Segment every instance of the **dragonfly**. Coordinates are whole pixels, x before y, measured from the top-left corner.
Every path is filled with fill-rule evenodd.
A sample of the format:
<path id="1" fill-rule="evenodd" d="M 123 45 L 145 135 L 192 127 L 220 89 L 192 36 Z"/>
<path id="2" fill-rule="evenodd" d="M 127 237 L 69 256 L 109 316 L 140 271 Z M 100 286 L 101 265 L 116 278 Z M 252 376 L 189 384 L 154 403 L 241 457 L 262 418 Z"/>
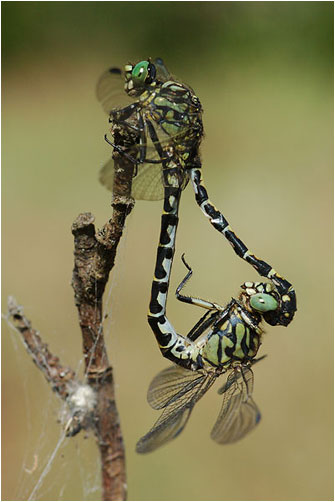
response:
<path id="1" fill-rule="evenodd" d="M 268 321 L 275 325 L 287 326 L 292 320 L 296 310 L 296 295 L 292 284 L 276 272 L 271 265 L 255 256 L 235 233 L 224 216 L 210 201 L 201 175 L 200 145 L 203 134 L 202 107 L 199 99 L 192 88 L 171 75 L 160 57 L 153 62 L 149 59 L 135 64 L 127 63 L 123 70 L 112 67 L 100 77 L 97 86 L 97 97 L 108 114 L 112 133 L 115 128 L 122 128 L 124 134 L 136 140 L 137 148 L 136 158 L 129 155 L 126 150 L 105 138 L 115 149 L 132 160 L 136 166 L 132 187 L 132 194 L 136 199 L 155 200 L 164 199 L 160 240 L 158 247 L 154 279 L 150 304 L 149 323 L 155 332 L 157 316 L 164 315 L 165 296 L 167 293 L 174 251 L 173 243 L 179 219 L 178 212 L 181 194 L 190 179 L 195 193 L 196 202 L 215 229 L 219 231 L 229 242 L 238 256 L 253 266 L 260 275 L 270 280 L 280 297 L 280 302 L 277 310 L 268 315 Z M 103 167 L 100 174 L 100 180 L 108 189 L 112 190 L 114 170 L 113 160 L 111 159 Z M 124 84 L 123 98 L 118 97 Z"/>
<path id="2" fill-rule="evenodd" d="M 158 374 L 150 384 L 147 397 L 152 408 L 163 411 L 156 423 L 137 443 L 136 449 L 137 453 L 149 453 L 177 437 L 184 429 L 195 405 L 221 375 L 228 373 L 226 381 L 218 392 L 224 396 L 220 412 L 211 433 L 211 438 L 220 444 L 228 444 L 239 440 L 255 428 L 261 418 L 260 412 L 252 397 L 254 378 L 252 368 L 254 364 L 265 357 L 256 358 L 261 342 L 263 333 L 260 324 L 268 312 L 275 310 L 278 305 L 278 298 L 271 284 L 245 282 L 237 299 L 233 299 L 224 307 L 210 301 L 183 295 L 181 291 L 193 273 L 183 256 L 183 261 L 188 270 L 187 275 L 179 285 L 176 292 L 178 300 L 201 307 L 208 310 L 185 337 L 172 330 L 170 342 L 174 341 L 175 353 L 179 363 L 165 369 Z"/>
<path id="3" fill-rule="evenodd" d="M 148 61 L 141 62 L 134 66 L 133 71 L 131 65 L 126 65 L 124 72 L 117 68 L 111 68 L 100 77 L 97 86 L 97 96 L 103 107 L 110 117 L 112 135 L 115 127 L 124 127 L 133 138 L 137 133 L 138 153 L 138 158 L 132 159 L 138 169 L 132 185 L 132 196 L 138 200 L 160 200 L 164 198 L 164 185 L 175 184 L 185 188 L 189 180 L 187 174 L 186 167 L 193 159 L 192 151 L 197 154 L 203 133 L 203 127 L 201 117 L 202 108 L 199 100 L 190 87 L 180 83 L 171 77 L 162 60 L 157 58 L 154 65 Z M 113 190 L 114 166 L 112 158 L 101 168 L 99 181 L 111 191 Z M 137 99 L 123 108 L 115 107 L 116 102 L 125 104 L 130 98 Z M 107 142 L 123 154 L 129 157 L 126 152 L 106 138 Z M 125 78 L 125 92 L 120 97 L 121 82 Z M 176 166 L 172 165 L 171 158 L 177 160 Z M 167 180 L 167 168 L 169 176 L 176 179 Z M 170 160 L 170 168 L 166 165 Z"/>

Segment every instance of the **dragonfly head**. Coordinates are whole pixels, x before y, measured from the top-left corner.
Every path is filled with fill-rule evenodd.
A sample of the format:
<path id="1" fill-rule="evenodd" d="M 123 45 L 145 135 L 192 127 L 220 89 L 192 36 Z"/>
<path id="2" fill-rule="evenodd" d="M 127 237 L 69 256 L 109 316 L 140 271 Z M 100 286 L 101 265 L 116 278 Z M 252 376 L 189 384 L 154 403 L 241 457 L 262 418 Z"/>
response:
<path id="1" fill-rule="evenodd" d="M 138 96 L 146 89 L 148 85 L 152 84 L 155 80 L 156 76 L 156 68 L 154 64 L 149 60 L 138 62 L 136 65 L 130 64 L 125 65 L 125 90 L 129 96 Z"/>
<path id="2" fill-rule="evenodd" d="M 278 308 L 280 304 L 279 297 L 274 287 L 271 283 L 250 282 L 246 282 L 241 286 L 242 290 L 240 297 L 246 309 L 252 314 L 256 313 L 262 316 L 267 321 L 268 314 L 275 312 Z"/>
<path id="3" fill-rule="evenodd" d="M 275 286 L 271 283 L 249 282 L 245 282 L 241 287 L 242 289 L 241 298 L 244 305 L 250 313 L 259 313 L 267 323 L 273 326 L 278 325 L 287 326 L 291 321 L 296 310 L 296 303 L 294 290 L 280 294 Z"/>

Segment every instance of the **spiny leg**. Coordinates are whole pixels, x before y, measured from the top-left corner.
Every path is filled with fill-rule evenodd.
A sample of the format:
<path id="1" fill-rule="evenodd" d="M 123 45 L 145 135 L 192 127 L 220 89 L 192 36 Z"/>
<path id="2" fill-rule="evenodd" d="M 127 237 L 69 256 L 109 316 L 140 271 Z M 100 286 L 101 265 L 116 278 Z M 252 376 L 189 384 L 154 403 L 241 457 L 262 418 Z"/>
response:
<path id="1" fill-rule="evenodd" d="M 199 336 L 203 334 L 206 329 L 213 325 L 218 317 L 224 317 L 224 311 L 228 312 L 232 304 L 232 301 L 225 307 L 209 301 L 197 298 L 185 296 L 180 294 L 180 291 L 183 289 L 193 273 L 193 271 L 186 261 L 184 253 L 182 256 L 182 260 L 188 270 L 187 274 L 176 289 L 176 295 L 177 299 L 183 302 L 195 305 L 210 310 L 206 312 L 190 331 L 187 335 L 187 338 L 193 341 L 195 341 Z"/>
<path id="2" fill-rule="evenodd" d="M 110 114 L 110 122 L 115 122 L 113 121 L 120 122 L 125 122 L 136 110 L 138 106 L 138 102 L 135 102 L 121 109 L 112 110 Z"/>
<path id="3" fill-rule="evenodd" d="M 115 150 L 123 156 L 127 158 L 132 163 L 137 165 L 139 161 L 132 156 L 127 153 L 124 148 L 110 141 L 106 133 L 104 137 L 104 138 L 107 143 L 115 149 L 113 150 Z"/>
<path id="4" fill-rule="evenodd" d="M 213 310 L 211 309 L 223 311 L 223 307 L 215 303 L 205 300 L 198 298 L 182 295 L 180 293 L 192 275 L 193 271 L 187 262 L 186 263 L 185 254 L 182 255 L 182 260 L 184 264 L 188 270 L 188 272 L 184 279 L 180 283 L 176 290 L 176 296 L 179 301 L 194 305 L 199 306 L 206 309 Z"/>
<path id="5" fill-rule="evenodd" d="M 237 255 L 253 266 L 260 275 L 267 278 L 272 281 L 281 299 L 281 303 L 279 312 L 272 312 L 267 315 L 266 320 L 269 324 L 274 325 L 280 324 L 286 326 L 290 323 L 296 310 L 296 296 L 292 284 L 282 277 L 266 262 L 258 258 L 249 251 L 247 247 L 236 235 L 229 225 L 228 221 L 224 217 L 220 211 L 211 203 L 201 177 L 201 171 L 197 168 L 192 168 L 189 172 L 197 203 L 212 225 L 227 238 Z"/>
<path id="6" fill-rule="evenodd" d="M 109 140 L 105 133 L 104 140 L 110 145 L 119 153 L 124 156 L 133 163 L 137 165 L 146 163 L 155 164 L 160 164 L 162 163 L 161 159 L 157 160 L 149 159 L 145 159 L 147 150 L 145 141 L 146 137 L 145 132 L 145 127 L 141 116 L 138 112 L 137 120 L 142 126 L 138 128 L 127 122 L 115 120 L 111 120 L 111 122 L 116 124 L 116 125 L 125 127 L 137 132 L 139 136 L 138 137 L 139 144 L 138 145 L 140 155 L 138 159 L 136 159 L 128 154 L 125 149 L 114 143 Z"/>
<path id="7" fill-rule="evenodd" d="M 129 122 L 121 120 L 117 120 L 116 118 L 112 118 L 110 115 L 109 119 L 109 123 L 113 123 L 112 124 L 116 123 L 120 126 L 122 126 L 126 128 L 135 133 L 139 133 L 142 132 L 140 128 L 133 124 L 132 124 Z"/>
<path id="8" fill-rule="evenodd" d="M 159 156 L 159 160 L 154 160 L 146 159 L 147 149 L 146 139 L 147 135 L 147 131 L 149 131 L 150 136 L 152 140 L 152 136 L 151 125 L 148 121 L 144 121 L 141 113 L 138 110 L 137 116 L 137 120 L 140 126 L 141 131 L 139 137 L 139 152 L 140 150 L 139 163 L 143 163 L 162 164 L 163 152 L 160 144 L 158 141 L 158 145 L 154 143 L 155 148 Z M 156 133 L 155 134 L 155 138 L 158 140 Z"/>
<path id="9" fill-rule="evenodd" d="M 198 339 L 208 328 L 212 327 L 219 316 L 221 316 L 221 311 L 215 310 L 208 310 L 192 328 L 187 335 L 187 339 L 194 341 Z"/>
<path id="10" fill-rule="evenodd" d="M 164 151 L 158 137 L 155 129 L 153 125 L 150 120 L 146 119 L 145 123 L 150 136 L 151 140 L 154 145 L 157 152 L 163 164 L 166 168 L 166 163 L 164 163 L 164 161 L 166 162 L 167 161 L 167 157 L 164 153 Z"/>

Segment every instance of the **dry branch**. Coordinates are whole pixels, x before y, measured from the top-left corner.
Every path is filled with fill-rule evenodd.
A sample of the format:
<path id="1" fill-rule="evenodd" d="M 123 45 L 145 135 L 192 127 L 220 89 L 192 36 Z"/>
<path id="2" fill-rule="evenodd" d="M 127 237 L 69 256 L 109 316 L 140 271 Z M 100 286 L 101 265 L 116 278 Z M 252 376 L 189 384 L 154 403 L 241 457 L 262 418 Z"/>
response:
<path id="1" fill-rule="evenodd" d="M 113 210 L 111 218 L 100 231 L 95 231 L 94 216 L 90 213 L 80 214 L 72 225 L 72 231 L 74 238 L 74 266 L 72 283 L 82 336 L 86 381 L 84 385 L 77 380 L 73 370 L 60 364 L 58 357 L 54 356 L 23 314 L 23 309 L 17 305 L 14 299 L 10 298 L 8 304 L 8 317 L 21 334 L 28 352 L 55 392 L 68 403 L 72 416 L 67 428 L 67 436 L 75 435 L 83 428 L 91 427 L 95 434 L 101 458 L 102 474 L 102 491 L 104 500 L 126 500 L 126 479 L 124 446 L 115 398 L 113 371 L 109 362 L 103 335 L 102 318 L 102 305 L 103 295 L 111 270 L 114 266 L 117 249 L 123 230 L 126 218 L 134 206 L 134 201 L 131 196 L 131 186 L 135 164 L 115 150 L 113 156 L 115 167 L 113 198 L 112 204 Z M 127 152 L 136 154 L 129 144 L 130 136 L 123 137 L 121 131 L 114 127 L 114 140 L 119 146 L 127 148 Z M 81 389 L 87 389 L 87 384 L 92 391 L 93 398 L 84 408 L 80 404 L 82 397 L 88 394 Z M 81 388 L 79 396 L 74 392 Z"/>
<path id="2" fill-rule="evenodd" d="M 24 315 L 22 306 L 17 305 L 15 298 L 9 296 L 8 301 L 8 317 L 12 322 L 14 327 L 22 336 L 23 342 L 33 361 L 41 371 L 46 379 L 50 384 L 53 390 L 63 399 L 67 399 L 71 392 L 73 385 L 76 380 L 74 371 L 71 368 L 61 365 L 59 358 L 53 355 L 49 350 L 47 344 L 43 343 L 42 339 L 36 330 L 32 328 L 30 321 Z"/>

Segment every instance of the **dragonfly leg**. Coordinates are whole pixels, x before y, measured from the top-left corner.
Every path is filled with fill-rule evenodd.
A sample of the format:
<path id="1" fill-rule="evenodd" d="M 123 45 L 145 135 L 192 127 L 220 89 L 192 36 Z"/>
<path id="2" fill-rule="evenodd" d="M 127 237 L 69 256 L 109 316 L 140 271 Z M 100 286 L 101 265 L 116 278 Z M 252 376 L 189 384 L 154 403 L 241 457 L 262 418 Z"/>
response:
<path id="1" fill-rule="evenodd" d="M 139 103 L 135 102 L 121 109 L 111 111 L 110 116 L 110 122 L 114 122 L 118 123 L 125 122 L 134 112 L 137 108 Z"/>
<path id="2" fill-rule="evenodd" d="M 138 144 L 139 152 L 139 159 L 135 159 L 125 152 L 125 150 L 118 146 L 118 147 L 113 143 L 107 139 L 105 134 L 105 140 L 112 146 L 121 154 L 125 156 L 132 162 L 138 164 L 150 163 L 151 164 L 161 164 L 163 159 L 156 160 L 150 159 L 146 159 L 147 148 L 146 143 L 146 126 L 140 113 L 138 111 L 137 116 L 137 120 L 139 127 L 133 125 L 125 121 L 121 121 L 110 117 L 110 122 L 115 123 L 120 126 L 126 127 L 138 133 L 138 137 L 139 145 Z"/>
<path id="3" fill-rule="evenodd" d="M 107 136 L 107 134 L 105 134 L 104 138 L 107 143 L 111 146 L 119 153 L 124 156 L 133 163 L 137 165 L 138 164 L 138 160 L 133 157 L 126 152 L 123 148 L 110 141 Z"/>
<path id="4" fill-rule="evenodd" d="M 163 161 L 164 158 L 164 153 L 162 147 L 160 143 L 156 132 L 155 129 L 150 120 L 146 120 L 146 125 L 148 129 L 149 134 L 152 141 L 159 156 Z"/>
<path id="5" fill-rule="evenodd" d="M 138 111 L 137 118 L 137 119 L 140 125 L 140 128 L 141 132 L 139 136 L 139 149 L 140 153 L 139 160 L 141 163 L 145 162 L 146 152 L 147 154 L 146 141 L 146 127 L 142 116 Z"/>
<path id="6" fill-rule="evenodd" d="M 182 256 L 182 260 L 184 264 L 188 270 L 188 272 L 184 279 L 180 283 L 176 290 L 176 296 L 179 301 L 198 306 L 210 310 L 214 309 L 219 311 L 225 309 L 217 304 L 209 301 L 198 298 L 182 295 L 180 293 L 194 272 L 186 261 L 184 253 Z"/>
<path id="7" fill-rule="evenodd" d="M 209 199 L 207 191 L 203 183 L 200 169 L 196 168 L 190 168 L 190 176 L 195 194 L 196 201 L 205 215 L 216 229 L 225 236 L 238 256 L 253 266 L 260 275 L 269 279 L 274 285 L 280 297 L 280 304 L 279 311 L 273 311 L 264 317 L 267 322 L 272 325 L 277 324 L 287 326 L 293 318 L 296 308 L 296 299 L 295 292 L 291 284 L 274 270 L 271 265 L 260 259 L 250 252 L 242 240 L 238 238 L 220 211 L 213 205 Z"/>
<path id="8" fill-rule="evenodd" d="M 141 129 L 141 133 L 139 137 L 139 143 L 140 157 L 139 159 L 140 163 L 144 163 L 161 164 L 165 159 L 164 154 L 156 134 L 153 137 L 153 127 L 149 121 L 144 122 L 141 114 L 139 112 L 137 119 L 140 124 Z M 146 142 L 147 130 L 153 142 L 156 150 L 158 154 L 159 158 L 158 160 L 148 159 L 146 157 L 147 151 L 147 147 Z"/>
<path id="9" fill-rule="evenodd" d="M 140 128 L 126 121 L 122 121 L 116 120 L 110 117 L 109 119 L 109 123 L 114 123 L 120 126 L 124 127 L 133 131 L 136 133 L 141 133 L 142 131 Z"/>

